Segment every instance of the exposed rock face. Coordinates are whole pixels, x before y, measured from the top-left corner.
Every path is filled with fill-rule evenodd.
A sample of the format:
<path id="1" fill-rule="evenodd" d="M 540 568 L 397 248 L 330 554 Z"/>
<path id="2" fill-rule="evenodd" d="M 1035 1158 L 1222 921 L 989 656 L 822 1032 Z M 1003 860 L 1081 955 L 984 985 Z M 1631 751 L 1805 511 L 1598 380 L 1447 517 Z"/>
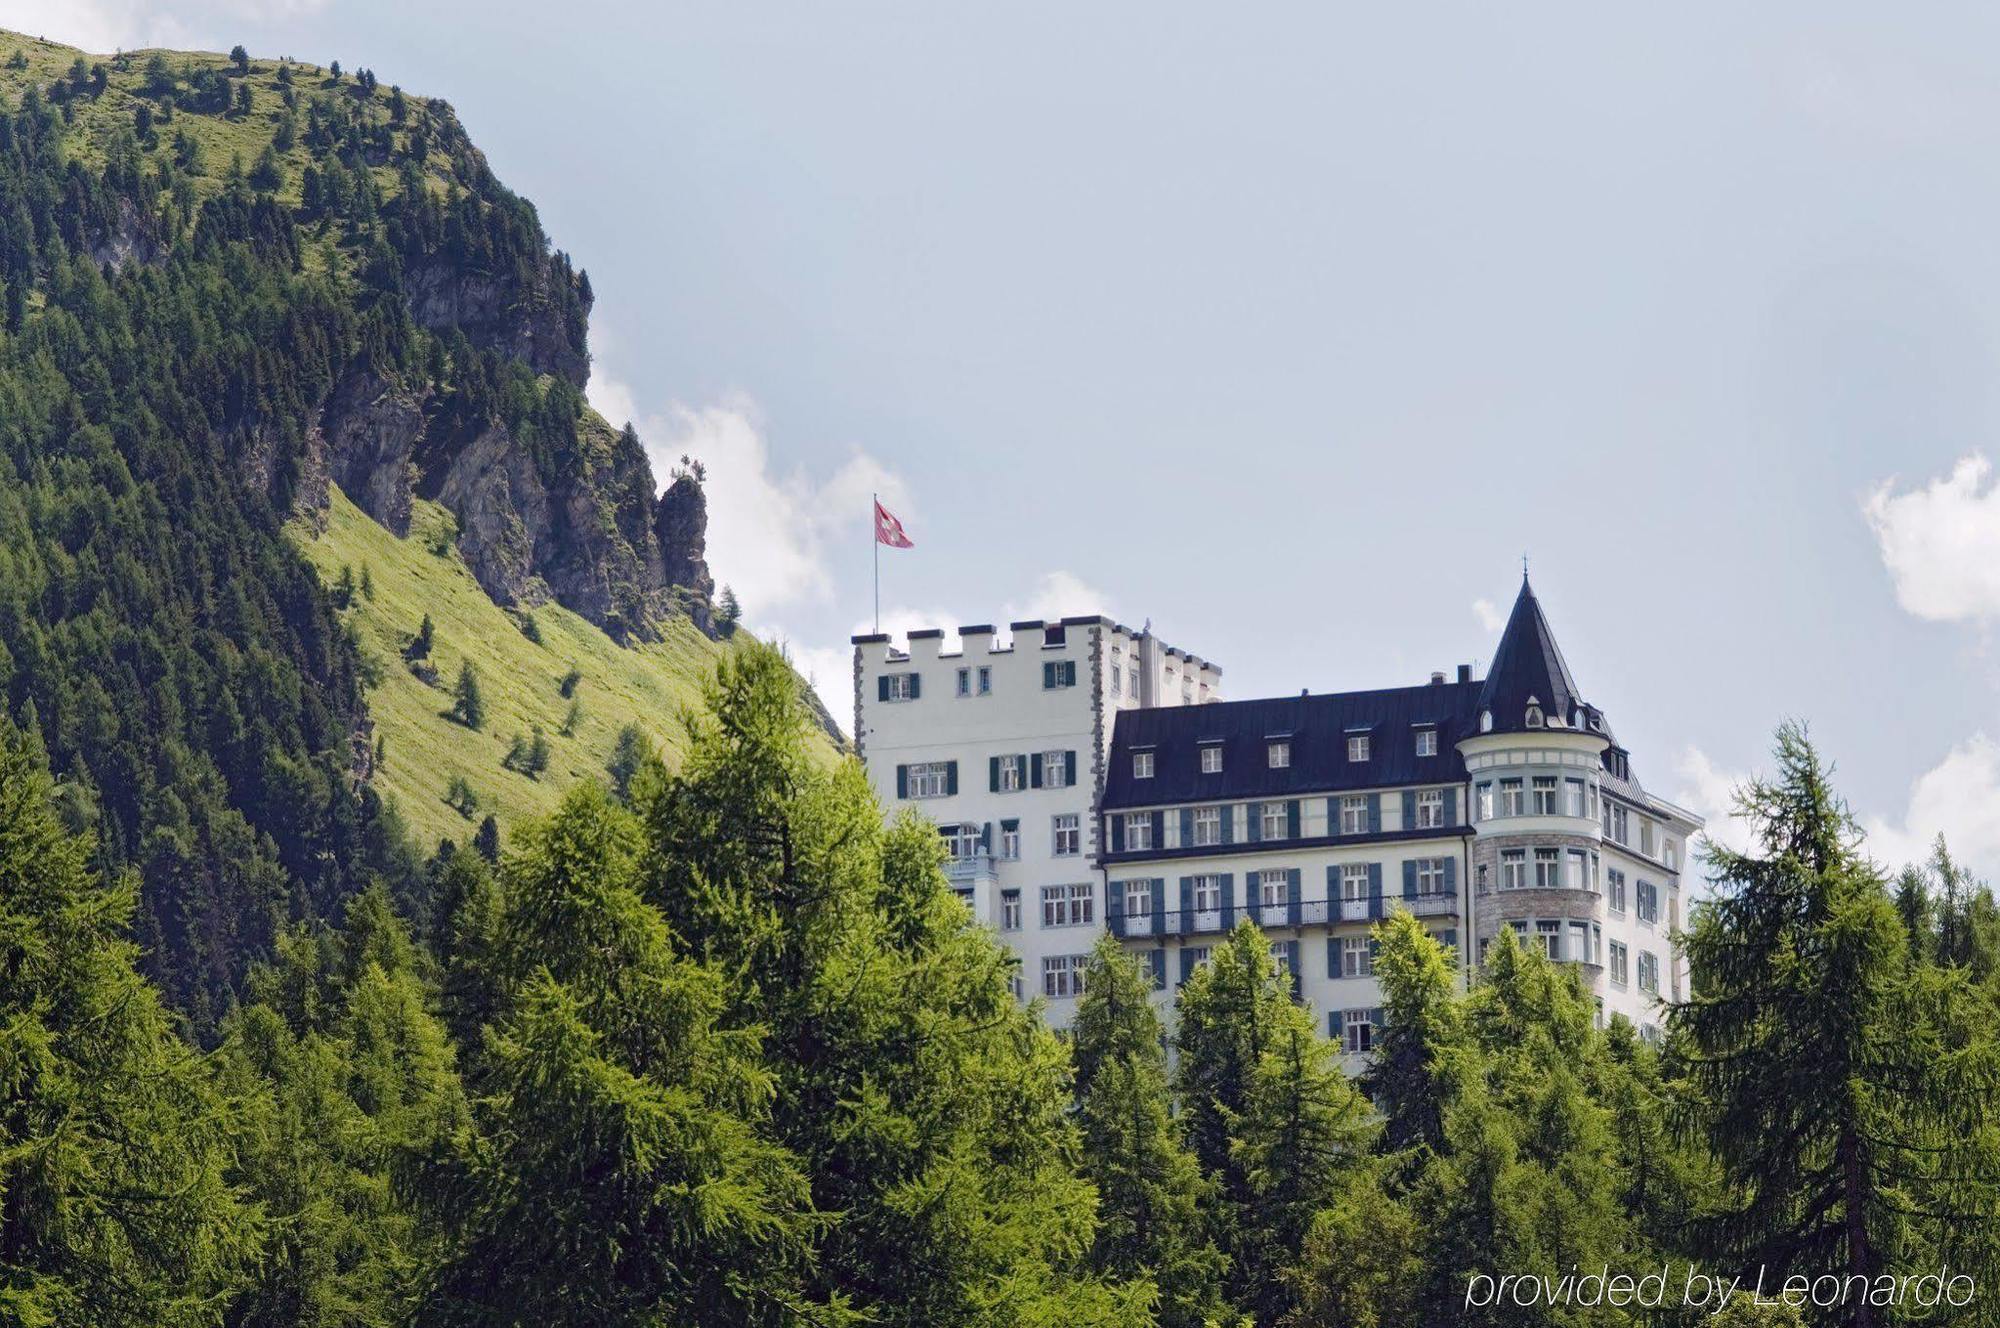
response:
<path id="1" fill-rule="evenodd" d="M 374 374 L 362 371 L 342 378 L 322 409 L 316 427 L 325 473 L 362 509 L 400 537 L 408 535 L 411 513 L 412 459 L 425 425 L 421 401 Z M 323 482 L 313 503 L 323 507 L 325 499 Z"/>
<path id="2" fill-rule="evenodd" d="M 666 585 L 685 588 L 694 604 L 689 611 L 703 631 L 713 633 L 711 606 L 715 587 L 705 559 L 706 500 L 700 477 L 684 470 L 678 474 L 658 502 L 653 528 L 663 562 L 662 576 Z"/>
<path id="3" fill-rule="evenodd" d="M 89 247 L 90 257 L 97 263 L 120 271 L 131 261 L 149 265 L 160 258 L 162 251 L 154 223 L 143 215 L 130 199 L 121 196 L 118 201 L 116 218 L 102 233 L 91 237 Z"/>
<path id="4" fill-rule="evenodd" d="M 543 263 L 529 281 L 518 281 L 514 277 L 470 272 L 445 262 L 413 264 L 405 274 L 405 288 L 413 318 L 428 329 L 458 328 L 476 346 L 503 351 L 526 362 L 538 372 L 563 377 L 581 389 L 589 377 L 589 358 L 581 328 L 569 326 L 552 295 L 553 283 L 565 279 L 553 263 Z M 586 294 L 582 303 L 586 313 L 590 302 Z"/>

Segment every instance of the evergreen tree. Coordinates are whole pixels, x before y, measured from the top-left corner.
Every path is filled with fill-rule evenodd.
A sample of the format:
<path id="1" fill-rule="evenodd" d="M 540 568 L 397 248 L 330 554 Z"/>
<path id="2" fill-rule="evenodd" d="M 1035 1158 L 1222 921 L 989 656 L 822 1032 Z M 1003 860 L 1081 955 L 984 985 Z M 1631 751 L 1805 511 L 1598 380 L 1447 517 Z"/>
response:
<path id="1" fill-rule="evenodd" d="M 1229 1317 L 1220 1295 L 1226 1262 L 1206 1232 L 1203 1209 L 1211 1193 L 1171 1117 L 1162 1027 L 1150 999 L 1149 982 L 1117 939 L 1106 935 L 1096 944 L 1072 1028 L 1072 1059 L 1084 1172 L 1098 1190 L 1098 1222 L 1090 1265 L 1101 1273 L 1123 1281 L 1151 1279 L 1157 1288 L 1156 1318 L 1162 1328 L 1197 1328 Z"/>
<path id="2" fill-rule="evenodd" d="M 725 635 L 733 633 L 741 619 L 741 607 L 733 588 L 724 585 L 717 606 L 715 621 L 718 629 Z"/>
<path id="3" fill-rule="evenodd" d="M 0 1319 L 26 1325 L 89 1324 L 104 1328 L 207 1325 L 258 1255 L 260 1226 L 229 1180 L 238 1121 L 191 1050 L 176 1036 L 156 995 L 139 973 L 127 928 L 135 898 L 129 877 L 107 885 L 93 872 L 91 839 L 65 831 L 51 807 L 51 782 L 22 734 L 0 716 L 0 973 L 0 1220 Z"/>
<path id="4" fill-rule="evenodd" d="M 1871 1278 L 1903 1269 L 1942 1243 L 1941 1221 L 1950 1227 L 1953 1246 L 1983 1274 L 2000 1220 L 1999 1173 L 1983 1158 L 1982 1102 L 1994 1084 L 1992 1044 L 1954 1026 L 1951 992 L 1934 971 L 1908 965 L 1906 930 L 1879 877 L 1858 852 L 1856 830 L 1802 727 L 1787 724 L 1776 735 L 1776 776 L 1738 791 L 1738 812 L 1753 824 L 1757 842 L 1746 853 L 1711 844 L 1707 863 L 1716 893 L 1695 912 L 1686 945 L 1693 973 L 1693 994 L 1670 1015 L 1693 1091 L 1680 1101 L 1684 1120 L 1705 1132 L 1728 1185 L 1728 1199 L 1707 1231 L 1708 1254 L 1744 1270 L 1767 1269 L 1767 1277 L 1828 1274 Z M 1832 1321 L 1867 1328 L 1889 1319 L 1864 1301 L 1847 1305 Z"/>
<path id="5" fill-rule="evenodd" d="M 243 75 L 249 73 L 249 56 L 245 46 L 238 44 L 231 48 L 229 57 L 238 74 Z"/>
<path id="6" fill-rule="evenodd" d="M 1087 1270 L 1096 1196 L 1079 1167 L 1064 1047 L 1011 993 L 1012 958 L 967 913 L 943 880 L 943 844 L 934 827 L 908 816 L 888 827 L 857 762 L 827 767 L 813 757 L 794 675 L 775 650 L 754 643 L 719 664 L 708 715 L 691 717 L 686 760 L 678 776 L 634 778 L 633 797 L 647 828 L 645 891 L 676 935 L 726 977 L 727 1021 L 764 1030 L 774 1076 L 772 1118 L 780 1139 L 806 1167 L 815 1208 L 830 1218 L 811 1270 L 816 1298 L 847 1297 L 856 1311 L 887 1325 L 1139 1324 L 1146 1321 L 1147 1285 L 1109 1284 Z"/>
<path id="7" fill-rule="evenodd" d="M 489 863 L 497 863 L 500 855 L 501 839 L 497 823 L 493 815 L 489 814 L 481 822 L 475 834 L 472 847 L 476 853 Z"/>
<path id="8" fill-rule="evenodd" d="M 664 920 L 638 896 L 635 877 L 642 844 L 636 823 L 596 785 L 585 781 L 548 822 L 526 827 L 508 864 L 491 970 L 505 1003 L 487 1041 L 477 1116 L 487 1146 L 475 1152 L 450 1217 L 466 1231 L 462 1248 L 441 1272 L 424 1312 L 426 1323 L 635 1327 L 676 1321 L 696 1306 L 709 1324 L 841 1323 L 847 1317 L 834 1297 L 817 1298 L 804 1286 L 817 1222 L 797 1159 L 772 1137 L 773 1084 L 754 1029 L 727 1027 L 722 974 L 678 952 Z"/>
<path id="9" fill-rule="evenodd" d="M 565 698 L 572 698 L 582 677 L 580 671 L 572 665 L 563 676 L 559 683 L 559 694 Z"/>
<path id="10" fill-rule="evenodd" d="M 449 716 L 469 729 L 478 730 L 483 726 L 485 712 L 476 671 L 469 660 L 463 662 L 454 691 L 454 703 Z"/>
<path id="11" fill-rule="evenodd" d="M 621 728 L 611 757 L 606 768 L 611 777 L 613 791 L 621 801 L 630 801 L 634 778 L 647 762 L 658 760 L 653 746 L 636 724 L 627 724 Z"/>
<path id="12" fill-rule="evenodd" d="M 1292 1000 L 1290 980 L 1273 958 L 1262 932 L 1246 918 L 1229 934 L 1181 990 L 1179 1004 L 1179 1089 L 1191 1145 L 1218 1194 L 1212 1220 L 1232 1265 L 1225 1286 L 1229 1299 L 1261 1322 L 1273 1322 L 1294 1304 L 1287 1276 L 1300 1259 L 1313 1214 L 1332 1202 L 1345 1172 L 1358 1162 L 1368 1140 L 1367 1107 L 1310 1025 L 1310 1017 Z"/>
<path id="13" fill-rule="evenodd" d="M 579 700 L 572 700 L 566 710 L 559 729 L 560 736 L 569 737 L 574 736 L 583 716 L 583 711 Z"/>
<path id="14" fill-rule="evenodd" d="M 423 616 L 419 629 L 403 652 L 406 660 L 416 660 L 428 657 L 432 648 L 434 628 L 431 616 L 427 613 Z"/>
<path id="15" fill-rule="evenodd" d="M 1367 1080 L 1368 1091 L 1383 1115 L 1382 1147 L 1389 1152 L 1418 1148 L 1436 1151 L 1443 1146 L 1443 1116 L 1451 1097 L 1456 1075 L 1465 1072 L 1469 1044 L 1450 954 L 1407 911 L 1398 909 L 1375 929 L 1378 951 L 1373 965 L 1384 1003 L 1385 1027 L 1378 1032 Z"/>

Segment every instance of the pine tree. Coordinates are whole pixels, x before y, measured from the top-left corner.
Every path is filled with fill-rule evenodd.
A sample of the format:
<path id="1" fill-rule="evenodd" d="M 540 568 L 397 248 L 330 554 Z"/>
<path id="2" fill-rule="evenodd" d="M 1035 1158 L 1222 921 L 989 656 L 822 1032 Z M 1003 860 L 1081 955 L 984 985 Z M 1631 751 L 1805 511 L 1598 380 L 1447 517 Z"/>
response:
<path id="1" fill-rule="evenodd" d="M 1385 1025 L 1375 1038 L 1374 1057 L 1365 1082 L 1384 1119 L 1381 1146 L 1389 1152 L 1418 1148 L 1436 1151 L 1443 1145 L 1443 1119 L 1457 1075 L 1464 1072 L 1469 1039 L 1449 953 L 1406 911 L 1399 909 L 1374 929 L 1378 950 L 1373 967 L 1382 991 Z"/>
<path id="2" fill-rule="evenodd" d="M 847 1316 L 832 1298 L 816 1298 L 803 1286 L 817 1224 L 799 1161 L 772 1137 L 772 1078 L 761 1062 L 754 1031 L 726 1027 L 723 977 L 708 965 L 677 954 L 671 932 L 635 890 L 641 842 L 636 823 L 599 786 L 585 781 L 549 821 L 526 827 L 506 868 L 504 911 L 489 964 L 505 1005 L 486 1042 L 477 1124 L 490 1145 L 474 1154 L 464 1187 L 450 1192 L 449 1216 L 465 1230 L 462 1248 L 440 1274 L 422 1317 L 438 1325 L 508 1323 L 597 1328 L 674 1322 L 694 1307 L 715 1323 L 844 1322 Z"/>
<path id="3" fill-rule="evenodd" d="M 648 762 L 658 760 L 651 743 L 636 724 L 627 724 L 619 731 L 613 753 L 606 767 L 611 777 L 613 791 L 622 802 L 631 800 L 634 778 Z"/>
<path id="4" fill-rule="evenodd" d="M 428 657 L 432 648 L 434 628 L 430 615 L 426 612 L 417 632 L 405 649 L 404 654 L 405 659 L 414 661 Z"/>
<path id="5" fill-rule="evenodd" d="M 475 834 L 473 847 L 480 857 L 490 863 L 497 863 L 500 854 L 501 840 L 499 829 L 495 817 L 489 814 L 481 822 Z"/>
<path id="6" fill-rule="evenodd" d="M 560 735 L 566 737 L 574 736 L 583 716 L 581 702 L 573 699 L 567 708 L 559 729 Z"/>
<path id="7" fill-rule="evenodd" d="M 1962 1170 L 1956 1154 L 1980 1145 L 1979 1104 L 1994 1085 L 1991 1042 L 1951 1033 L 1950 999 L 1932 970 L 1907 964 L 1905 928 L 1878 875 L 1859 853 L 1854 825 L 1803 729 L 1790 723 L 1777 731 L 1775 776 L 1738 791 L 1738 809 L 1755 829 L 1756 843 L 1747 853 L 1711 844 L 1707 862 L 1716 893 L 1695 912 L 1687 939 L 1694 993 L 1670 1015 L 1693 1092 L 1682 1099 L 1683 1118 L 1705 1131 L 1732 1197 L 1707 1230 L 1708 1254 L 1739 1269 L 1767 1268 L 1767 1277 L 1828 1274 L 1872 1278 L 1904 1268 L 1940 1243 L 1937 1210 L 1911 1204 L 1911 1194 L 1950 1194 L 1954 1246 L 1984 1262 L 2000 1220 L 1999 1173 L 1985 1166 Z M 1849 1304 L 1834 1322 L 1867 1328 L 1887 1320 L 1866 1302 Z"/>
<path id="8" fill-rule="evenodd" d="M 814 1206 L 831 1220 L 815 1257 L 812 1286 L 822 1300 L 840 1294 L 884 1325 L 1135 1324 L 1146 1321 L 1146 1285 L 1110 1284 L 1087 1269 L 1096 1197 L 1079 1168 L 1065 1048 L 1010 991 L 1014 960 L 969 918 L 943 879 L 943 846 L 934 826 L 905 816 L 886 829 L 863 770 L 851 760 L 829 768 L 814 758 L 794 675 L 777 652 L 753 643 L 719 664 L 708 714 L 692 717 L 684 764 L 677 775 L 633 779 L 633 799 L 647 827 L 646 896 L 693 951 L 727 975 L 728 1020 L 766 1029 L 779 1137 L 809 1170 Z"/>
<path id="9" fill-rule="evenodd" d="M 449 716 L 469 729 L 478 730 L 483 726 L 484 708 L 476 672 L 469 660 L 463 661 L 454 692 L 454 704 Z"/>
<path id="10" fill-rule="evenodd" d="M 532 778 L 536 778 L 548 768 L 551 754 L 546 737 L 538 725 L 532 729 L 532 737 L 527 750 L 522 768 Z"/>
<path id="11" fill-rule="evenodd" d="M 718 601 L 716 615 L 716 626 L 725 635 L 733 633 L 741 620 L 741 607 L 733 588 L 725 585 L 722 590 Z"/>
<path id="12" fill-rule="evenodd" d="M 229 57 L 238 74 L 240 75 L 249 73 L 249 56 L 245 46 L 238 44 L 231 48 Z"/>
<path id="13" fill-rule="evenodd" d="M 194 1054 L 175 1034 L 156 994 L 139 974 L 127 927 L 135 900 L 130 877 L 106 886 L 93 871 L 91 839 L 64 831 L 51 806 L 51 781 L 20 732 L 0 716 L 0 973 L 0 1193 L 5 1200 L 0 1230 L 0 1319 L 25 1324 L 90 1324 L 105 1328 L 204 1326 L 259 1256 L 259 1227 L 253 1211 L 240 1202 L 229 1173 L 237 1121 Z"/>
<path id="14" fill-rule="evenodd" d="M 1090 1256 L 1093 1269 L 1121 1281 L 1152 1279 L 1158 1290 L 1156 1313 L 1161 1328 L 1196 1328 L 1226 1319 L 1230 1313 L 1221 1300 L 1221 1281 L 1227 1263 L 1205 1231 L 1203 1209 L 1211 1193 L 1171 1117 L 1162 1027 L 1150 1000 L 1149 984 L 1118 940 L 1106 935 L 1095 946 L 1072 1028 L 1072 1059 L 1084 1172 L 1098 1190 L 1098 1225 Z"/>

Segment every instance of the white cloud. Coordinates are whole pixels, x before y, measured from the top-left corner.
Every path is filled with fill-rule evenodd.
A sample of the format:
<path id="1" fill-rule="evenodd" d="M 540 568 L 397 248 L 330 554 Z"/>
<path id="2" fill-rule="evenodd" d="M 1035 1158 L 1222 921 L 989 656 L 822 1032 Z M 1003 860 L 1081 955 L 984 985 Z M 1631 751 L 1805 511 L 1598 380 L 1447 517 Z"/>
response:
<path id="1" fill-rule="evenodd" d="M 1742 852 L 1754 846 L 1751 824 L 1735 812 L 1735 792 L 1751 777 L 1745 772 L 1720 769 L 1705 752 L 1691 744 L 1684 747 L 1672 763 L 1675 776 L 1680 782 L 1671 800 L 1703 817 L 1705 822 L 1702 834 L 1714 843 Z"/>
<path id="2" fill-rule="evenodd" d="M 1020 600 L 1010 600 L 1003 606 L 1002 615 L 1007 621 L 1052 620 L 1068 616 L 1086 616 L 1096 614 L 1116 617 L 1109 596 L 1087 584 L 1073 573 L 1061 569 L 1043 574 L 1028 594 Z"/>
<path id="3" fill-rule="evenodd" d="M 1483 630 L 1490 633 L 1499 631 L 1505 624 L 1505 618 L 1490 599 L 1479 598 L 1472 601 L 1471 610 Z"/>
<path id="4" fill-rule="evenodd" d="M 1982 621 L 2000 618 L 2000 486 L 1994 485 L 1991 462 L 1975 453 L 1958 461 L 1949 474 L 1922 487 L 1899 493 L 1893 478 L 1876 489 L 1863 503 L 1863 512 L 1875 534 L 1883 561 L 1892 576 L 1898 603 L 1916 617 L 1937 621 Z"/>
<path id="5" fill-rule="evenodd" d="M 165 5 L 154 0 L 0 0 L 0 27 L 103 54 L 149 47 L 222 49 L 239 39 L 233 29 L 313 13 L 325 7 L 329 0 L 183 0 Z"/>
<path id="6" fill-rule="evenodd" d="M 675 402 L 656 414 L 641 411 L 627 385 L 600 373 L 592 376 L 588 391 L 591 404 L 613 424 L 634 423 L 662 486 L 683 454 L 700 460 L 707 469 L 708 563 L 717 583 L 732 586 L 753 626 L 789 606 L 829 604 L 833 598 L 836 550 L 864 558 L 871 535 L 869 495 L 877 492 L 922 542 L 913 502 L 903 482 L 876 459 L 857 449 L 829 474 L 817 478 L 803 467 L 781 472 L 772 461 L 761 411 L 751 399 L 742 395 L 698 408 Z"/>
<path id="7" fill-rule="evenodd" d="M 1975 733 L 1912 783 L 1907 806 L 1898 822 L 1878 817 L 1863 818 L 1867 852 L 1890 873 L 1928 858 L 1935 837 L 1942 832 L 1955 857 L 1981 878 L 2000 881 L 2000 745 L 1983 733 Z"/>

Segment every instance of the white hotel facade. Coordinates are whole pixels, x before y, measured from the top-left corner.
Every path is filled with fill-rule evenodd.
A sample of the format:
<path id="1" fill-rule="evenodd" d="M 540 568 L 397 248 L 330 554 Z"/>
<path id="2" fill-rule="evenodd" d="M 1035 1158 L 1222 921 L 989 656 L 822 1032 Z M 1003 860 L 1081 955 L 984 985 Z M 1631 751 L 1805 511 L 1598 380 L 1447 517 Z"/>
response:
<path id="1" fill-rule="evenodd" d="M 1605 1014 L 1622 1014 L 1649 1037 L 1657 1032 L 1660 1003 L 1685 993 L 1686 967 L 1671 938 L 1682 917 L 1681 866 L 1699 818 L 1642 789 L 1601 710 L 1582 700 L 1526 579 L 1486 677 L 1473 679 L 1468 665 L 1410 687 L 1225 702 L 1216 665 L 1101 617 L 1014 623 L 1006 643 L 988 626 L 960 628 L 961 650 L 945 653 L 942 629 L 910 633 L 907 653 L 880 636 L 854 637 L 856 746 L 885 807 L 915 806 L 937 821 L 950 844 L 952 885 L 1021 958 L 1021 995 L 1043 997 L 1051 1024 L 1069 1023 L 1088 951 L 1108 929 L 1148 967 L 1169 1021 L 1174 991 L 1241 917 L 1256 919 L 1305 1000 L 1358 1066 L 1382 1021 L 1369 928 L 1392 909 L 1404 907 L 1453 948 L 1467 980 L 1502 927 L 1579 971 Z"/>

